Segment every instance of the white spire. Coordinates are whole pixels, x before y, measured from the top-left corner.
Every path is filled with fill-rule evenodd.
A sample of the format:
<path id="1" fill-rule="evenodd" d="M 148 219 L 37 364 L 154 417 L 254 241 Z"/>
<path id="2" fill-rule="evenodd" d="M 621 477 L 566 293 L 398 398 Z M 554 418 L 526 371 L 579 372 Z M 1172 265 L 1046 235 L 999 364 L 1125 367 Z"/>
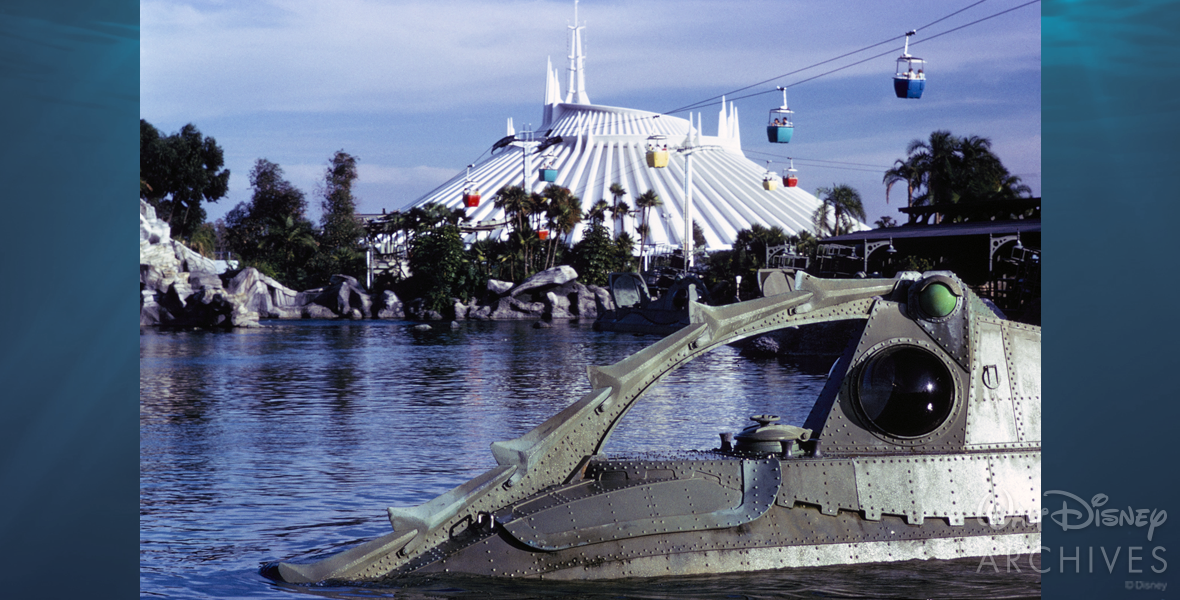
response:
<path id="1" fill-rule="evenodd" d="M 570 47 L 571 53 L 568 57 L 570 61 L 569 72 L 569 81 L 565 103 L 590 104 L 590 100 L 585 92 L 584 73 L 584 57 L 582 53 L 582 31 L 583 27 L 578 25 L 577 14 L 577 8 L 578 0 L 575 0 L 575 6 L 574 25 L 570 26 Z"/>
<path id="2" fill-rule="evenodd" d="M 725 97 L 722 96 L 721 108 L 719 113 L 717 135 L 718 137 L 725 138 L 729 137 L 731 132 L 727 117 Z"/>
<path id="3" fill-rule="evenodd" d="M 559 77 L 557 71 L 552 64 L 551 58 L 547 57 L 547 61 L 545 91 L 542 122 L 540 127 L 543 131 L 555 120 L 554 107 L 561 102 Z"/>
<path id="4" fill-rule="evenodd" d="M 739 149 L 741 145 L 740 134 L 740 128 L 738 114 L 738 110 L 732 101 L 730 104 L 730 112 L 729 123 L 730 129 L 729 136 L 736 144 Z"/>
<path id="5" fill-rule="evenodd" d="M 511 136 L 515 136 L 515 130 L 513 121 L 513 117 L 508 117 L 507 122 L 506 135 Z"/>

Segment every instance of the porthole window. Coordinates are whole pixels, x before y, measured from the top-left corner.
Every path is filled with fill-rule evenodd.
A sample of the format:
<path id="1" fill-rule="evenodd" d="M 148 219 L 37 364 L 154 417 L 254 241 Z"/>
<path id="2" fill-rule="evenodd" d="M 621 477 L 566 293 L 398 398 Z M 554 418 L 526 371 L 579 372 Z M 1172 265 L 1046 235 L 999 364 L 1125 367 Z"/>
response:
<path id="1" fill-rule="evenodd" d="M 941 282 L 933 282 L 922 290 L 919 296 L 920 306 L 924 313 L 933 317 L 940 318 L 949 315 L 955 308 L 958 298 L 947 285 Z"/>
<path id="2" fill-rule="evenodd" d="M 909 301 L 911 306 L 912 316 L 927 321 L 943 322 L 952 316 L 964 300 L 964 295 L 959 283 L 952 278 L 942 275 L 934 275 L 917 282 L 909 291 Z"/>
<path id="3" fill-rule="evenodd" d="M 942 361 L 929 351 L 913 346 L 895 346 L 881 351 L 869 359 L 860 370 L 856 396 L 860 411 L 872 425 L 889 435 L 909 438 L 922 436 L 933 432 L 947 420 L 953 407 L 955 392 L 951 373 Z"/>

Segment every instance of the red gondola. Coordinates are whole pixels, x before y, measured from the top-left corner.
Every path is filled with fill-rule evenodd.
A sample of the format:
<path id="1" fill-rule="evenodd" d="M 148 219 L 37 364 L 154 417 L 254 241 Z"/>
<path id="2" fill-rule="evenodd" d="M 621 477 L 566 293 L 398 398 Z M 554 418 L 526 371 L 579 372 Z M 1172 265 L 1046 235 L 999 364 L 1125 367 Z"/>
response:
<path id="1" fill-rule="evenodd" d="M 798 183 L 798 177 L 795 175 L 796 171 L 793 167 L 793 158 L 792 158 L 788 169 L 783 178 L 783 184 L 787 187 L 797 187 Z"/>
<path id="2" fill-rule="evenodd" d="M 467 170 L 467 174 L 465 182 L 465 187 L 462 194 L 462 198 L 466 207 L 471 208 L 478 207 L 480 203 L 481 195 L 479 188 L 471 179 L 470 174 L 470 169 L 475 165 L 468 165 Z"/>

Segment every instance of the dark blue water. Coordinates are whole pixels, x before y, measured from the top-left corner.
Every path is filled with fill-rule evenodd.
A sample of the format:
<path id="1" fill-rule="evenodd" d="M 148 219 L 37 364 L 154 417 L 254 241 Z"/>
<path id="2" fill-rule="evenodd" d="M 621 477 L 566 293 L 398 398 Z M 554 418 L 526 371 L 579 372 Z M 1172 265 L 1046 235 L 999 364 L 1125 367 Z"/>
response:
<path id="1" fill-rule="evenodd" d="M 997 569 L 976 559 L 803 569 L 737 575 L 572 584 L 471 579 L 426 580 L 405 588 L 323 588 L 276 584 L 257 574 L 260 563 L 321 555 L 391 531 L 384 508 L 424 503 L 495 465 L 488 445 L 521 435 L 590 390 L 585 367 L 613 363 L 658 340 L 654 337 L 596 332 L 572 323 L 532 330 L 529 323 L 466 323 L 456 330 L 413 331 L 409 323 L 300 321 L 234 332 L 145 332 L 141 337 L 141 589 L 142 597 L 195 598 L 288 598 L 308 594 L 331 598 L 1008 598 L 1040 596 L 1040 579 L 1023 558 L 1017 572 L 1001 559 Z M 797 363 L 743 358 L 726 346 L 686 365 L 642 398 L 610 440 L 606 452 L 715 448 L 719 432 L 740 430 L 752 414 L 773 413 L 801 425 L 824 381 L 831 359 Z"/>

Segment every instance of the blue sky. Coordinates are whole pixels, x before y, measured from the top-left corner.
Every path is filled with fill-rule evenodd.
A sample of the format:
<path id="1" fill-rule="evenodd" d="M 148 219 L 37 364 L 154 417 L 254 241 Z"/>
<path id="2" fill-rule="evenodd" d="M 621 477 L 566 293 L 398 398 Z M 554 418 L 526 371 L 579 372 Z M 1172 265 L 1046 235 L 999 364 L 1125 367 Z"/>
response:
<path id="1" fill-rule="evenodd" d="M 222 145 L 231 174 L 229 196 L 206 206 L 211 221 L 250 196 L 248 173 L 258 157 L 281 164 L 289 180 L 308 194 L 312 218 L 318 218 L 318 187 L 329 157 L 340 148 L 360 158 L 357 192 L 361 212 L 400 209 L 460 171 L 504 135 L 507 117 L 517 125 L 540 124 L 547 58 L 564 70 L 573 1 L 346 0 L 329 3 L 307 0 L 257 2 L 141 0 L 141 116 L 168 134 L 191 122 Z M 746 156 L 779 172 L 793 155 L 802 187 L 814 193 L 816 187 L 848 183 L 863 195 L 870 222 L 886 214 L 903 221 L 896 208 L 905 204 L 904 189 L 895 189 L 886 205 L 882 173 L 904 154 L 907 143 L 939 129 L 991 138 L 994 152 L 1039 195 L 1041 186 L 1041 57 L 1040 2 L 937 37 L 940 33 L 1024 4 L 1026 0 L 988 0 L 917 32 L 909 52 L 928 60 L 928 88 L 921 100 L 895 99 L 890 81 L 902 34 L 974 4 L 973 0 L 884 3 L 843 0 L 752 2 L 585 0 L 577 5 L 583 25 L 587 91 L 593 103 L 666 112 L 897 37 L 894 42 L 732 95 L 771 92 L 737 101 Z M 767 111 L 782 102 L 774 85 L 787 85 L 797 131 L 790 145 L 768 144 L 763 133 Z M 703 108 L 705 134 L 715 134 L 719 101 Z M 885 51 L 885 56 L 796 85 L 802 80 Z"/>

